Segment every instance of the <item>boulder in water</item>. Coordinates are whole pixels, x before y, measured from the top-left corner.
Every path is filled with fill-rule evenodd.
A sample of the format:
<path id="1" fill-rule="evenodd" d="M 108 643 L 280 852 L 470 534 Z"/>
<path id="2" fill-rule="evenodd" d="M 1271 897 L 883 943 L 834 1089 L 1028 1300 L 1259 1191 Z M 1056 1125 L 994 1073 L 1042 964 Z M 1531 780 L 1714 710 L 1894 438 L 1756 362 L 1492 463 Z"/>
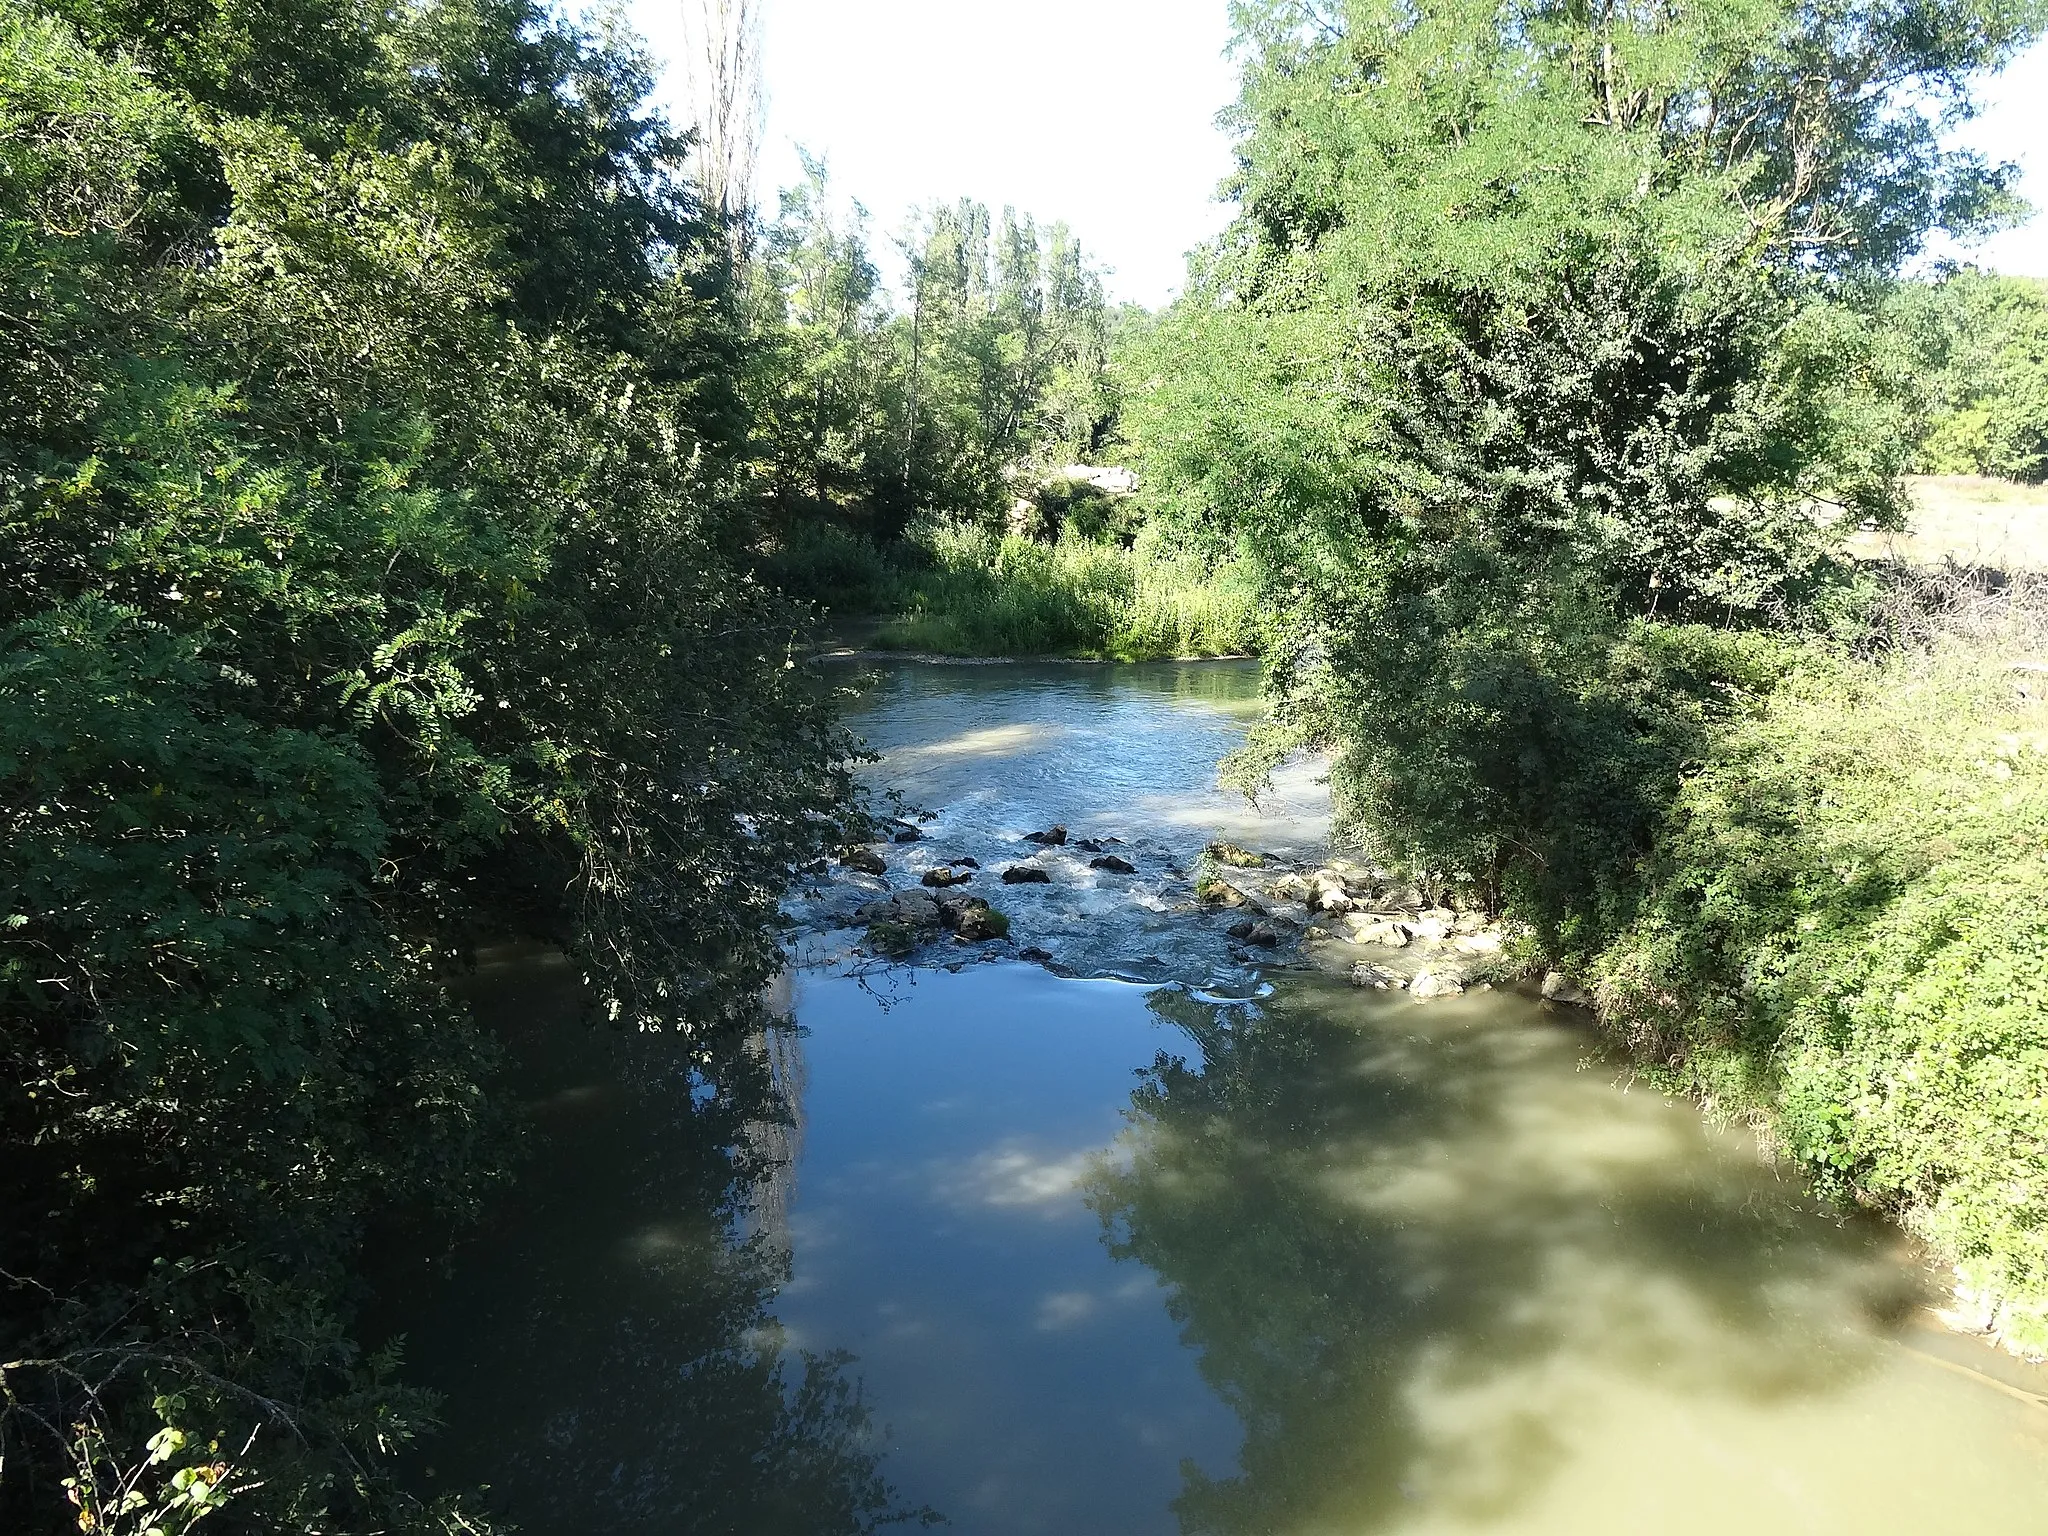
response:
<path id="1" fill-rule="evenodd" d="M 1051 884 L 1051 876 L 1046 870 L 1032 865 L 1013 865 L 1004 869 L 1001 874 L 1002 882 L 1010 885 L 1027 884 Z"/>
<path id="2" fill-rule="evenodd" d="M 974 871 L 946 866 L 939 866 L 924 872 L 921 882 L 925 887 L 945 888 L 969 882 L 974 878 Z"/>
<path id="3" fill-rule="evenodd" d="M 1264 867 L 1267 861 L 1265 856 L 1229 842 L 1220 840 L 1208 844 L 1206 851 L 1208 856 L 1216 862 L 1234 868 L 1255 868 Z"/>
<path id="4" fill-rule="evenodd" d="M 1593 997 L 1560 971 L 1550 971 L 1544 976 L 1541 986 L 1541 995 L 1545 1001 L 1567 1006 L 1590 1007 L 1593 1003 Z"/>
<path id="5" fill-rule="evenodd" d="M 1064 846 L 1068 838 L 1068 829 L 1063 825 L 1056 825 L 1045 831 L 1026 833 L 1024 839 L 1047 847 Z"/>
<path id="6" fill-rule="evenodd" d="M 1463 994 L 1465 987 L 1465 980 L 1453 972 L 1426 969 L 1417 973 L 1410 982 L 1408 989 L 1412 996 L 1423 999 Z"/>
<path id="7" fill-rule="evenodd" d="M 983 942 L 1007 936 L 1010 925 L 1007 916 L 991 906 L 986 900 L 976 897 L 950 899 L 941 906 L 945 926 L 957 933 L 962 940 L 969 942 Z"/>
<path id="8" fill-rule="evenodd" d="M 1349 978 L 1353 985 L 1381 990 L 1398 990 L 1407 987 L 1407 979 L 1397 972 L 1387 967 L 1367 962 L 1361 962 L 1349 971 Z"/>
<path id="9" fill-rule="evenodd" d="M 853 848 L 841 854 L 838 861 L 842 867 L 871 875 L 880 876 L 886 874 L 886 864 L 880 853 L 870 848 Z"/>
<path id="10" fill-rule="evenodd" d="M 941 914 L 938 901 L 928 892 L 921 888 L 892 892 L 889 896 L 862 905 L 854 913 L 855 921 L 865 924 L 898 924 L 914 928 L 933 929 L 941 925 Z"/>
<path id="11" fill-rule="evenodd" d="M 1249 900 L 1243 891 L 1225 881 L 1206 875 L 1197 880 L 1195 894 L 1199 900 L 1208 906 L 1235 908 L 1247 905 Z"/>
<path id="12" fill-rule="evenodd" d="M 1296 873 L 1288 873 L 1271 882 L 1266 888 L 1267 894 L 1273 899 L 1285 902 L 1309 903 L 1312 893 L 1312 887 L 1306 878 Z"/>
<path id="13" fill-rule="evenodd" d="M 1405 948 L 1411 942 L 1411 934 L 1406 925 L 1394 919 L 1367 915 L 1354 915 L 1349 926 L 1351 941 L 1358 944 L 1369 944 L 1393 948 Z"/>
<path id="14" fill-rule="evenodd" d="M 1132 875 L 1136 873 L 1136 867 L 1128 861 L 1114 855 L 1105 855 L 1091 860 L 1090 866 L 1092 869 L 1125 875 Z"/>
<path id="15" fill-rule="evenodd" d="M 900 845 L 922 841 L 925 835 L 921 829 L 911 823 L 899 820 L 890 824 L 889 831 L 892 840 Z"/>

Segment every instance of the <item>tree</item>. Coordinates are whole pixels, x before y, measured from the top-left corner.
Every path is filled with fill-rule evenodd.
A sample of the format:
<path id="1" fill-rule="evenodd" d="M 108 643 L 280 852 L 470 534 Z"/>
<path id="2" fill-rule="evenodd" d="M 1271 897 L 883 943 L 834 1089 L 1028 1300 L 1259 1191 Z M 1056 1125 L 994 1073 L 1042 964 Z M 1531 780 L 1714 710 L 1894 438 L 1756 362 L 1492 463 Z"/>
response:
<path id="1" fill-rule="evenodd" d="M 690 114 L 698 129 L 698 178 L 705 204 L 734 232 L 743 232 L 754 208 L 754 177 L 765 116 L 762 62 L 765 0 L 682 0 L 683 59 Z"/>
<path id="2" fill-rule="evenodd" d="M 744 572 L 751 532 L 738 309 L 723 241 L 681 178 L 682 141 L 644 107 L 645 61 L 515 0 L 283 0 L 189 8 L 0 0 L 0 764 L 0 1361 L 0 1525 L 179 1529 L 225 1499 L 252 1528 L 350 1530 L 438 1523 L 390 1482 L 385 1458 L 425 1420 L 427 1406 L 350 1339 L 350 1269 L 365 1220 L 408 1200 L 460 1214 L 498 1166 L 490 1048 L 450 989 L 450 971 L 481 936 L 534 935 L 567 946 L 588 970 L 593 1005 L 627 1028 L 703 1033 L 747 1012 L 779 959 L 772 919 L 788 878 L 852 831 L 846 743 L 794 655 L 804 618 Z M 259 70 L 295 33 L 308 29 L 301 58 Z"/>
<path id="3" fill-rule="evenodd" d="M 2048 477 L 2048 283 L 1960 269 L 1931 282 L 1907 283 L 1887 305 L 1887 317 L 1910 338 L 1916 377 L 1924 384 L 1916 467 L 1926 473 L 1991 475 L 2036 482 Z"/>
<path id="4" fill-rule="evenodd" d="M 1236 8 L 1244 73 L 1235 192 L 1243 211 L 1150 344 L 1126 418 L 1163 500 L 1187 519 L 1225 525 L 1265 564 L 1288 630 L 1274 660 L 1281 724 L 1269 747 L 1313 739 L 1337 748 L 1339 803 L 1388 858 L 1470 881 L 1535 918 L 1552 944 L 1617 888 L 1705 727 L 1764 663 L 1754 648 L 1672 620 L 1732 629 L 1780 624 L 1812 610 L 1834 581 L 1822 504 L 1858 520 L 1894 517 L 1903 440 L 1863 430 L 1893 384 L 1871 301 L 1928 228 L 1981 229 L 2010 211 L 2009 170 L 1942 147 L 1939 129 L 1970 112 L 1969 80 L 2022 48 L 2041 25 L 2038 6 L 1591 5 L 1451 0 L 1419 6 L 1262 0 Z"/>

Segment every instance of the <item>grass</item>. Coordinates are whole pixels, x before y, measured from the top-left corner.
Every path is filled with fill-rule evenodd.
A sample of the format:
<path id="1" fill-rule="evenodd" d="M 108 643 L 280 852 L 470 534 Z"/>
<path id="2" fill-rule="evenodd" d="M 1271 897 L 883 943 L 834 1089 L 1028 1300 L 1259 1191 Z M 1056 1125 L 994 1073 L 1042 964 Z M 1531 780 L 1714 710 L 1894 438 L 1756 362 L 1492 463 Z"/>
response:
<path id="1" fill-rule="evenodd" d="M 929 564 L 898 587 L 896 617 L 883 626 L 877 642 L 889 648 L 953 655 L 996 656 L 1065 656 L 1120 660 L 1251 654 L 1260 648 L 1262 633 L 1255 583 L 1249 570 L 1230 562 L 1218 567 L 1167 548 L 1155 530 L 1147 530 L 1132 548 L 1067 536 L 1055 544 L 942 523 L 919 531 L 916 539 Z"/>
<path id="2" fill-rule="evenodd" d="M 1851 536 L 1850 548 L 1860 556 L 1915 565 L 1935 565 L 1947 561 L 1978 568 L 2048 570 L 2048 485 L 2019 483 L 1983 476 L 1919 476 L 1906 482 L 1914 508 L 1904 533 L 1859 533 Z"/>

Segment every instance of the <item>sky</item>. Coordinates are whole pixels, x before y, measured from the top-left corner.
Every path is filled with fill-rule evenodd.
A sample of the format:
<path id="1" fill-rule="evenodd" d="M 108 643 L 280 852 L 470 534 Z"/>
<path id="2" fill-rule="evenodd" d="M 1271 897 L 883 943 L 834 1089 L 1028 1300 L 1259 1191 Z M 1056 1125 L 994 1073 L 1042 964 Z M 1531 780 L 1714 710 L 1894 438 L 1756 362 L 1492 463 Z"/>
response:
<path id="1" fill-rule="evenodd" d="M 966 197 L 1068 225 L 1109 274 L 1112 297 L 1158 307 L 1179 290 L 1186 252 L 1223 228 L 1230 214 L 1214 193 L 1231 168 L 1229 141 L 1213 120 L 1235 95 L 1226 0 L 766 0 L 767 130 L 758 185 L 771 209 L 774 189 L 799 179 L 798 144 L 827 161 L 837 192 L 867 206 L 885 274 L 892 271 L 889 238 L 903 229 L 910 209 Z M 1985 111 L 1958 136 L 1987 155 L 2023 164 L 2025 194 L 2048 210 L 2048 43 L 1985 85 Z M 1937 250 L 2004 271 L 2048 277 L 2048 212 L 1974 251 Z M 628 0 L 628 13 L 659 59 L 675 53 L 681 0 Z"/>

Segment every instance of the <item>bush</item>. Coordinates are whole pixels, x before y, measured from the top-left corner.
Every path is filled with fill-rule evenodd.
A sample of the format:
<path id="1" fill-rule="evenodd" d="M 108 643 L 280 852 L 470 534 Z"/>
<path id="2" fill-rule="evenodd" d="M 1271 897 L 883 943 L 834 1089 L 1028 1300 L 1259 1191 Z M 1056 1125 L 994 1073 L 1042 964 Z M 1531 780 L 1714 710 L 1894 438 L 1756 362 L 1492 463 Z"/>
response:
<path id="1" fill-rule="evenodd" d="M 761 556 L 757 567 L 762 579 L 790 596 L 831 611 L 853 614 L 873 613 L 887 605 L 905 576 L 892 550 L 863 535 L 821 519 L 805 519 L 784 530 Z"/>
<path id="2" fill-rule="evenodd" d="M 2040 654 L 2045 626 L 2008 593 L 2004 623 L 1860 656 L 1814 644 L 1753 717 L 1727 729 L 1676 796 L 1631 918 L 1591 959 L 1606 1017 L 1692 1091 L 1757 1114 L 1824 1188 L 1894 1211 L 1961 1267 L 1973 1289 L 2005 1298 L 1998 1326 L 2011 1346 L 2048 1353 L 2048 715 L 2014 689 L 2013 660 Z"/>

